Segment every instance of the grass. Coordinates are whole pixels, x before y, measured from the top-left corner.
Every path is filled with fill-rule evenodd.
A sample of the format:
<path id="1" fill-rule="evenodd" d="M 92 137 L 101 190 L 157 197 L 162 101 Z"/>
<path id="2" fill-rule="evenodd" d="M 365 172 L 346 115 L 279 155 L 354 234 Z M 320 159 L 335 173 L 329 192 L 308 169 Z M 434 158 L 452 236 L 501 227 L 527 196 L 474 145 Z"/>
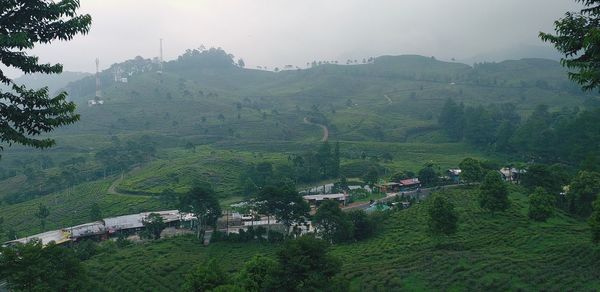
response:
<path id="1" fill-rule="evenodd" d="M 441 290 L 467 291 L 546 290 L 558 291 L 571 290 L 597 290 L 600 286 L 600 271 L 595 267 L 600 259 L 600 249 L 590 243 L 588 225 L 560 213 L 545 223 L 533 222 L 526 217 L 527 198 L 515 188 L 511 195 L 512 207 L 507 211 L 493 215 L 478 208 L 475 190 L 461 189 L 444 193 L 455 203 L 459 216 L 459 230 L 456 235 L 440 239 L 430 237 L 426 232 L 426 201 L 407 210 L 394 212 L 383 223 L 382 230 L 373 238 L 365 241 L 334 246 L 331 252 L 342 260 L 344 265 L 341 275 L 350 282 L 352 291 Z M 182 285 L 184 277 L 188 270 L 212 257 L 217 259 L 226 270 L 232 272 L 239 270 L 243 262 L 256 253 L 272 254 L 276 247 L 255 243 L 244 244 L 226 243 L 214 243 L 207 247 L 200 246 L 192 237 L 178 237 L 116 250 L 107 254 L 101 254 L 85 262 L 95 281 L 112 291 L 139 289 L 144 286 L 153 291 L 177 290 Z"/>

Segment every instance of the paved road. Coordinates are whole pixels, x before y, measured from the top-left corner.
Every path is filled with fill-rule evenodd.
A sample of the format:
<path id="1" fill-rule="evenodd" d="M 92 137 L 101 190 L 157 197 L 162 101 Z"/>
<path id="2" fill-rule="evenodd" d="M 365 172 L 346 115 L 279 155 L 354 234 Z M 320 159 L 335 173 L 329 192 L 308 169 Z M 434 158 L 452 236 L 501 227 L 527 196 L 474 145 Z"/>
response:
<path id="1" fill-rule="evenodd" d="M 412 198 L 423 199 L 430 195 L 431 192 L 437 190 L 438 186 L 433 188 L 422 188 L 419 193 L 416 190 L 397 193 L 387 193 L 386 197 L 376 200 L 375 203 L 382 202 L 386 202 L 394 200 L 397 195 L 401 195 L 403 194 Z M 349 205 L 342 208 L 345 211 L 349 211 L 355 209 L 359 209 L 364 210 L 370 207 L 370 202 L 361 202 L 359 203 L 354 203 Z M 454 188 L 458 187 L 465 186 L 461 184 L 459 185 L 451 185 L 443 186 L 444 189 L 449 188 Z"/>
<path id="2" fill-rule="evenodd" d="M 328 140 L 329 132 L 328 128 L 324 125 L 311 122 L 305 116 L 304 121 L 304 123 L 314 125 L 316 125 L 322 128 L 323 130 L 323 136 L 321 140 L 321 142 L 325 142 Z"/>

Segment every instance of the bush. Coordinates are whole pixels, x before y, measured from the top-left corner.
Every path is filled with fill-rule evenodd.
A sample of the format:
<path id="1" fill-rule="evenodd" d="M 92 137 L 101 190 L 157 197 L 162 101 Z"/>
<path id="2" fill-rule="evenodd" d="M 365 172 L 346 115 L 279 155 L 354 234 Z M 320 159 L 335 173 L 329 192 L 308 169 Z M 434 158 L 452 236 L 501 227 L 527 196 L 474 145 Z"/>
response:
<path id="1" fill-rule="evenodd" d="M 549 194 L 545 189 L 541 187 L 537 187 L 534 193 L 529 196 L 529 205 L 528 216 L 532 219 L 538 221 L 546 221 L 550 217 L 551 217 L 554 211 L 555 197 Z"/>
<path id="2" fill-rule="evenodd" d="M 283 233 L 272 230 L 268 231 L 268 241 L 271 243 L 276 243 L 283 242 L 284 240 L 284 235 Z"/>

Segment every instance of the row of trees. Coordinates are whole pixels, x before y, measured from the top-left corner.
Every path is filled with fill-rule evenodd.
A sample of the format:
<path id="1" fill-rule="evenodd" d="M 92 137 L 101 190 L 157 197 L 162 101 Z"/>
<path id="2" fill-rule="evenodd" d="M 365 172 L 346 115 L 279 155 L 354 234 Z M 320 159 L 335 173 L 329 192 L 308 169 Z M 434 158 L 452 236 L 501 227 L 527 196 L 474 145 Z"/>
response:
<path id="1" fill-rule="evenodd" d="M 333 149 L 329 143 L 325 142 L 319 146 L 318 151 L 307 151 L 301 155 L 290 155 L 288 158 L 288 163 L 274 167 L 272 163 L 268 162 L 263 162 L 249 166 L 240 178 L 240 186 L 243 192 L 247 196 L 251 196 L 268 185 L 288 180 L 295 183 L 305 183 L 314 182 L 326 179 L 339 177 L 340 171 L 340 152 L 339 143 L 336 143 Z"/>
<path id="2" fill-rule="evenodd" d="M 539 105 L 523 123 L 513 104 L 506 104 L 472 107 L 457 103 L 448 98 L 442 109 L 438 122 L 449 138 L 455 141 L 463 140 L 475 146 L 500 152 L 512 154 L 516 153 L 526 158 L 544 162 L 559 162 L 576 166 L 588 159 L 600 156 L 600 151 L 595 146 L 600 137 L 600 109 L 587 110 L 581 112 L 577 109 L 564 108 L 557 112 L 550 112 L 547 106 Z"/>

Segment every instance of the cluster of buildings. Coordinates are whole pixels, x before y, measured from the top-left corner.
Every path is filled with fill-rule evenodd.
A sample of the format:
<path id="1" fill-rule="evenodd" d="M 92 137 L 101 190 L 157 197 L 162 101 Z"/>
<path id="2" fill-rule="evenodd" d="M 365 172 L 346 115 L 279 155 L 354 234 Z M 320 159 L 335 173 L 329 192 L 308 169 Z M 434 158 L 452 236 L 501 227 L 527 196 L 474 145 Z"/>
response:
<path id="1" fill-rule="evenodd" d="M 45 246 L 52 241 L 58 244 L 70 242 L 76 242 L 85 239 L 96 239 L 105 240 L 120 233 L 129 234 L 137 232 L 144 228 L 144 222 L 149 215 L 153 213 L 159 214 L 167 226 L 176 226 L 185 221 L 189 221 L 195 218 L 191 214 L 183 213 L 176 210 L 171 210 L 167 211 L 147 212 L 142 213 L 106 218 L 98 221 L 46 232 L 10 241 L 4 244 L 9 245 L 20 243 L 26 243 L 35 238 L 40 239 Z"/>

